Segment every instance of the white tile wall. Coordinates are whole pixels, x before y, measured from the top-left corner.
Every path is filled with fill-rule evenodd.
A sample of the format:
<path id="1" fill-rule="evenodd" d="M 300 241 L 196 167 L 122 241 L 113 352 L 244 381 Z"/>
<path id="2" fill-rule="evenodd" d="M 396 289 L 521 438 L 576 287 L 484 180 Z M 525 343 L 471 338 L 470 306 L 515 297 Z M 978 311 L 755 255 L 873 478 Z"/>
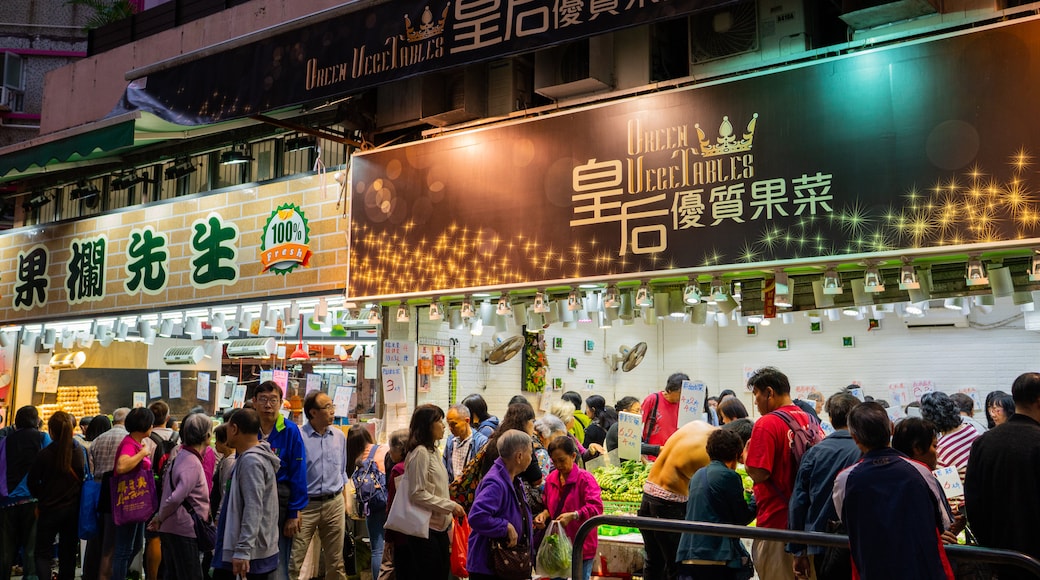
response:
<path id="1" fill-rule="evenodd" d="M 669 374 L 680 370 L 707 383 L 711 395 L 725 388 L 734 389 L 754 416 L 750 395 L 745 388 L 745 369 L 774 364 L 789 376 L 793 385 L 814 385 L 826 396 L 853 382 L 859 382 L 867 395 L 889 399 L 888 384 L 929 378 L 941 390 L 952 393 L 964 388 L 975 388 L 982 399 L 990 390 L 1010 391 L 1010 385 L 1017 375 L 1037 369 L 1037 356 L 1040 352 L 1040 333 L 1025 331 L 1018 307 L 1000 304 L 990 315 L 971 314 L 974 328 L 908 329 L 900 318 L 891 314 L 881 320 L 881 329 L 868 331 L 866 322 L 846 318 L 833 322 L 824 318 L 822 333 L 811 334 L 807 317 L 797 313 L 792 324 L 784 325 L 778 318 L 771 326 L 759 326 L 757 336 L 747 336 L 744 328 L 732 323 L 728 327 L 703 326 L 663 319 L 655 325 L 637 324 L 600 330 L 591 324 L 580 324 L 572 330 L 556 324 L 546 331 L 549 378 L 563 377 L 565 390 L 575 390 L 586 396 L 585 379 L 595 380 L 595 391 L 611 402 L 625 395 L 641 397 L 661 388 Z M 525 394 L 536 408 L 542 403 L 537 393 L 521 392 L 521 356 L 494 367 L 482 362 L 480 343 L 492 343 L 493 327 L 474 340 L 468 330 L 449 331 L 446 323 L 425 322 L 425 308 L 419 314 L 421 336 L 443 340 L 456 339 L 459 383 L 457 401 L 475 391 L 485 397 L 493 414 L 502 415 L 511 396 Z M 641 340 L 649 343 L 645 361 L 631 373 L 611 372 L 602 357 L 618 352 L 619 344 L 633 345 Z M 418 402 L 448 406 L 448 375 L 432 379 L 431 392 L 418 394 Z M 409 376 L 409 408 L 389 409 L 387 416 L 390 429 L 407 426 L 415 386 L 414 373 Z M 416 340 L 415 323 L 409 325 L 390 323 L 390 338 Z M 842 347 L 842 337 L 853 336 L 855 347 Z M 777 350 L 777 339 L 788 339 L 789 350 Z M 575 357 L 579 363 L 574 371 L 567 369 L 567 358 Z M 595 341 L 593 352 L 584 352 L 584 340 Z M 563 338 L 563 348 L 554 350 L 552 342 L 555 337 Z M 554 400 L 560 393 L 549 393 Z"/>

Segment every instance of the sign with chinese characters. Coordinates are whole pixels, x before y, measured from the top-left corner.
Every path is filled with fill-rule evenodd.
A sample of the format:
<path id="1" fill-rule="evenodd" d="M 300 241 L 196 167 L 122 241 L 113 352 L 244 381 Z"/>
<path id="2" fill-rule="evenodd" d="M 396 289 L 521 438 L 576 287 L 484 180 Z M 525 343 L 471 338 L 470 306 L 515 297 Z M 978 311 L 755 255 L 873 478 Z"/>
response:
<path id="1" fill-rule="evenodd" d="M 197 383 L 196 396 L 199 401 L 208 401 L 210 398 L 210 373 L 206 372 L 199 372 L 197 375 Z"/>
<path id="2" fill-rule="evenodd" d="M 910 388 L 910 393 L 912 401 L 919 401 L 923 395 L 934 391 L 934 383 L 930 380 L 914 380 Z"/>
<path id="3" fill-rule="evenodd" d="M 1040 93 L 1040 63 L 1025 58 L 1026 51 L 1040 51 L 1040 22 L 1028 22 L 964 35 L 881 48 L 727 82 L 691 86 L 470 131 L 461 131 L 411 144 L 360 153 L 353 158 L 349 296 L 357 298 L 691 268 L 885 252 L 933 246 L 984 243 L 1040 237 L 1040 221 L 1022 222 L 1023 212 L 1040 213 L 1040 201 L 1017 193 L 1040 189 L 1032 155 L 1040 149 L 1040 118 L 1021 114 L 1034 106 L 1027 95 Z M 962 59 L 987 47 L 1001 52 L 1010 37 L 1021 46 L 998 71 L 985 59 Z M 989 99 L 981 108 L 973 87 L 984 77 Z M 408 247 L 409 253 L 386 251 L 393 247 Z"/>
<path id="4" fill-rule="evenodd" d="M 392 366 L 412 366 L 416 365 L 415 350 L 416 352 L 416 343 L 413 341 L 392 341 L 388 340 L 383 342 L 383 365 Z"/>
<path id="5" fill-rule="evenodd" d="M 124 97 L 130 105 L 183 125 L 212 123 L 321 99 L 341 96 L 361 89 L 415 75 L 503 57 L 607 32 L 673 18 L 726 2 L 717 0 L 436 0 L 383 2 L 379 4 L 314 21 L 303 27 L 147 75 L 147 82 L 132 82 Z"/>
<path id="6" fill-rule="evenodd" d="M 952 466 L 941 467 L 933 472 L 945 494 L 948 500 L 963 497 L 964 493 L 963 487 L 956 467 Z"/>
<path id="7" fill-rule="evenodd" d="M 169 399 L 180 399 L 182 395 L 181 371 L 171 371 L 168 373 L 169 393 Z"/>
<path id="8" fill-rule="evenodd" d="M 704 382 L 696 381 L 684 380 L 681 387 L 678 425 L 684 425 L 695 420 L 703 420 L 704 404 L 707 388 Z"/>
<path id="9" fill-rule="evenodd" d="M 308 292 L 342 292 L 346 281 L 345 222 L 341 212 L 335 211 L 336 196 L 326 196 L 318 176 L 304 176 L 293 180 L 261 185 L 246 195 L 240 190 L 220 191 L 189 200 L 177 200 L 47 225 L 45 237 L 39 228 L 23 228 L 0 233 L 0 318 L 11 324 L 72 316 L 93 317 L 106 313 L 125 314 L 144 309 L 194 307 L 209 300 L 226 301 L 296 296 L 304 286 Z M 265 240 L 258 225 L 270 220 L 269 237 L 298 235 L 295 218 L 302 218 L 304 210 L 310 217 L 303 225 L 311 268 L 297 268 L 275 277 L 265 271 L 263 248 L 273 241 Z"/>
<path id="10" fill-rule="evenodd" d="M 149 391 L 148 389 L 149 399 L 162 399 L 161 380 L 160 371 L 150 371 L 148 374 L 148 381 Z"/>
<path id="11" fill-rule="evenodd" d="M 906 383 L 901 382 L 897 383 L 892 383 L 889 385 L 889 389 L 891 400 L 891 404 L 899 408 L 903 408 L 912 401 L 909 398 L 909 392 Z"/>
<path id="12" fill-rule="evenodd" d="M 336 409 L 335 416 L 340 417 L 348 416 L 351 410 L 350 405 L 354 392 L 354 387 L 346 386 L 341 386 L 335 388 L 333 403 Z"/>
<path id="13" fill-rule="evenodd" d="M 632 413 L 620 412 L 618 423 L 618 451 L 619 457 L 623 460 L 640 460 L 641 443 L 643 428 L 641 415 Z"/>
<path id="14" fill-rule="evenodd" d="M 405 379 L 402 367 L 388 367 L 384 366 L 382 369 L 382 379 L 384 395 L 384 403 L 387 405 L 402 405 L 407 403 L 405 392 Z"/>
<path id="15" fill-rule="evenodd" d="M 278 207 L 270 216 L 262 231 L 261 254 L 262 270 L 280 274 L 287 274 L 300 266 L 308 267 L 312 252 L 308 246 L 310 230 L 309 224 L 302 209 L 294 204 L 286 204 Z"/>

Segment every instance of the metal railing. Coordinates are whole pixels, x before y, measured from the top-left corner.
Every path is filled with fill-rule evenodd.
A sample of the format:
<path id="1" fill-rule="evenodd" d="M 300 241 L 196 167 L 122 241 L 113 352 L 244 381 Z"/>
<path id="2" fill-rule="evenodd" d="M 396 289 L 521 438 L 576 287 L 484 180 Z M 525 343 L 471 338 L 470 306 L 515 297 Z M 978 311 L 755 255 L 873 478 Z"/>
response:
<path id="1" fill-rule="evenodd" d="M 587 520 L 580 526 L 573 543 L 571 579 L 582 579 L 582 546 L 587 535 L 602 525 L 613 525 L 657 531 L 683 533 L 696 533 L 705 535 L 790 542 L 828 547 L 847 548 L 849 540 L 847 535 L 762 528 L 725 524 L 631 516 L 601 515 Z M 1028 555 L 1013 551 L 972 546 L 945 545 L 946 553 L 953 558 L 970 560 L 974 562 L 1018 566 L 1040 578 L 1040 561 Z"/>

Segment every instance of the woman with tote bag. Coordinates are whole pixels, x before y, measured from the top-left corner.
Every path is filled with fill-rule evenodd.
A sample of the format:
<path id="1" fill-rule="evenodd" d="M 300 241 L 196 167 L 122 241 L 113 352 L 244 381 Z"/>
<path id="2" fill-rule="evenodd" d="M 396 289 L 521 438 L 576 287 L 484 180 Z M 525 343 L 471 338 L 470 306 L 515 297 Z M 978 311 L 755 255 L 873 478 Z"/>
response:
<path id="1" fill-rule="evenodd" d="M 387 528 L 405 534 L 405 541 L 396 547 L 394 557 L 395 576 L 400 580 L 421 580 L 430 579 L 447 580 L 450 569 L 450 541 L 449 530 L 453 517 L 465 516 L 464 508 L 448 498 L 448 475 L 442 459 L 436 449 L 436 442 L 443 438 L 445 432 L 444 411 L 436 405 L 424 404 L 416 408 L 410 422 L 404 473 L 396 482 L 397 493 L 386 524 Z"/>

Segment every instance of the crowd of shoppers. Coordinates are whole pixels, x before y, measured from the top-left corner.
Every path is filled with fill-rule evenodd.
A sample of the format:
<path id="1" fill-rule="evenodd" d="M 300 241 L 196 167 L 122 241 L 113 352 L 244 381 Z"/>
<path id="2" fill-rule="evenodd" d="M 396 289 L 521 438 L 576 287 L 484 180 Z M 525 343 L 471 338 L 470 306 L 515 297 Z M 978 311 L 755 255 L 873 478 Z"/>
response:
<path id="1" fill-rule="evenodd" d="M 582 523 L 604 511 L 599 486 L 583 462 L 617 448 L 618 412 L 643 415 L 642 454 L 656 457 L 643 490 L 642 516 L 816 532 L 849 534 L 849 549 L 755 539 L 750 552 L 735 538 L 643 530 L 647 558 L 643 578 L 715 579 L 860 578 L 870 579 L 979 577 L 1026 578 L 1020 570 L 958 563 L 943 548 L 968 528 L 979 545 L 1040 556 L 1029 533 L 1038 517 L 1036 478 L 1021 476 L 1040 460 L 1040 373 L 1021 374 L 1008 393 L 993 393 L 983 409 L 990 426 L 974 421 L 971 397 L 934 392 L 921 397 L 920 415 L 892 420 L 883 403 L 859 400 L 847 387 L 826 398 L 815 392 L 810 403 L 794 400 L 787 375 L 769 366 L 752 373 L 747 384 L 758 418 L 754 421 L 731 390 L 706 401 L 704 420 L 679 425 L 676 411 L 685 374 L 670 375 L 663 390 L 645 398 L 624 397 L 611 406 L 596 393 L 583 401 L 570 391 L 540 417 L 523 396 L 513 400 L 500 420 L 479 394 L 445 410 L 429 403 L 416 407 L 407 429 L 391 432 L 384 447 L 360 424 L 345 432 L 335 427 L 335 406 L 327 394 L 313 391 L 304 399 L 302 428 L 284 417 L 282 388 L 272 382 L 259 384 L 246 408 L 228 411 L 219 425 L 199 410 L 183 417 L 178 431 L 169 430 L 169 407 L 163 402 L 78 421 L 64 411 L 51 414 L 44 431 L 35 407 L 19 408 L 12 429 L 5 430 L 0 458 L 0 579 L 9 578 L 16 560 L 27 577 L 75 579 L 80 545 L 82 492 L 88 474 L 101 483 L 96 510 L 87 514 L 98 523 L 82 554 L 82 578 L 123 580 L 134 558 L 143 551 L 146 578 L 270 580 L 299 577 L 313 538 L 321 549 L 320 576 L 346 580 L 345 546 L 350 546 L 345 497 L 353 474 L 369 475 L 387 499 L 360 509 L 371 545 L 373 578 L 449 579 L 453 553 L 461 548 L 453 527 L 468 521 L 465 568 L 470 579 L 536 576 L 532 563 L 551 523 L 573 542 Z M 383 532 L 385 523 L 403 493 L 412 509 L 427 516 L 420 530 Z M 595 530 L 572 548 L 582 563 L 582 580 L 591 578 L 600 552 Z M 948 499 L 933 470 L 954 467 L 963 481 L 964 499 Z M 468 509 L 453 499 L 452 483 L 476 486 Z M 754 486 L 750 494 L 735 471 L 742 463 Z M 148 517 L 130 514 L 142 502 Z M 150 555 L 147 542 L 154 539 L 159 553 Z"/>

